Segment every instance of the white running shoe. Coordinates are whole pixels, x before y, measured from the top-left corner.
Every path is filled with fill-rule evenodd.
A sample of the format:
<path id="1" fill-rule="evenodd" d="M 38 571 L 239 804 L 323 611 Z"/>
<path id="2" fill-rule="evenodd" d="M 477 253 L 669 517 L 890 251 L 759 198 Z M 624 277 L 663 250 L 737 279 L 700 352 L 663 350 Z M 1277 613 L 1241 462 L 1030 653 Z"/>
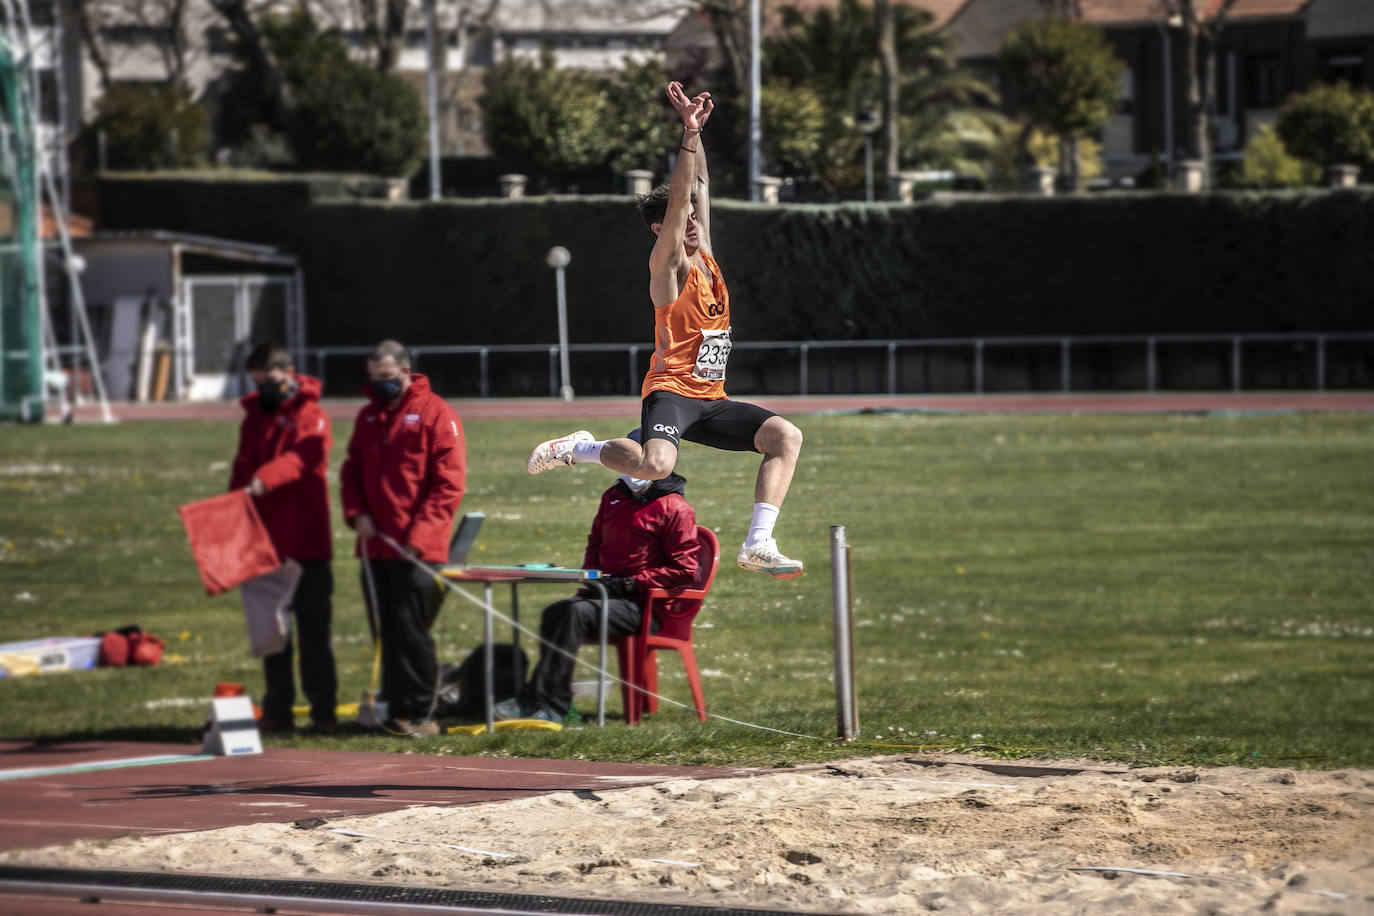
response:
<path id="1" fill-rule="evenodd" d="M 768 574 L 779 579 L 789 579 L 799 576 L 803 570 L 803 562 L 791 559 L 781 554 L 774 539 L 770 538 L 753 545 L 742 546 L 737 557 L 737 565 L 744 569 Z"/>
<path id="2" fill-rule="evenodd" d="M 534 475 L 558 466 L 569 466 L 573 464 L 571 453 L 573 446 L 579 442 L 593 442 L 595 438 L 589 431 L 580 430 L 564 437 L 546 441 L 537 446 L 529 455 L 526 462 L 526 469 L 529 474 Z"/>

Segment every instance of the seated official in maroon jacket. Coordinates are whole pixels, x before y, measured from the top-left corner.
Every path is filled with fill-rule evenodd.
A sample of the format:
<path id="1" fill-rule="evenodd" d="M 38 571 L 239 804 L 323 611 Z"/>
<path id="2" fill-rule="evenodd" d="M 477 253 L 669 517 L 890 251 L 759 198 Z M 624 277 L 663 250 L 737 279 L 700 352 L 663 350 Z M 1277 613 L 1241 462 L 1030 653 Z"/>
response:
<path id="1" fill-rule="evenodd" d="M 332 437 L 330 421 L 318 403 L 322 386 L 318 379 L 295 373 L 289 353 L 279 345 L 261 344 L 250 353 L 245 366 L 257 389 L 240 399 L 244 412 L 229 490 L 247 488 L 280 558 L 296 560 L 303 569 L 290 603 L 296 622 L 301 687 L 310 705 L 314 731 L 331 734 L 335 731 L 337 679 L 331 641 L 332 593 L 332 540 L 327 476 Z M 266 691 L 262 701 L 264 731 L 292 730 L 295 693 L 292 640 L 289 635 L 284 649 L 263 659 Z"/>
<path id="2" fill-rule="evenodd" d="M 402 556 L 377 535 L 384 534 L 402 546 L 408 556 L 432 565 L 445 563 L 453 521 L 465 489 L 465 439 L 458 414 L 431 389 L 425 376 L 410 371 L 410 357 L 401 343 L 385 341 L 378 345 L 368 360 L 370 402 L 359 412 L 341 471 L 341 490 L 345 519 L 358 534 L 358 552 L 369 565 L 376 588 L 382 652 L 382 695 L 387 699 L 391 730 L 422 737 L 440 733 L 432 716 L 438 665 L 430 629 L 443 593 L 431 573 Z M 364 596 L 369 595 L 364 574 Z"/>
<path id="3" fill-rule="evenodd" d="M 694 511 L 684 498 L 685 479 L 673 472 L 663 480 L 638 480 L 625 475 L 604 493 L 590 531 L 582 565 L 611 577 L 603 581 L 608 593 L 608 639 L 614 639 L 640 632 L 645 590 L 691 586 L 697 574 L 699 545 Z M 535 670 L 517 698 L 496 705 L 495 715 L 502 719 L 525 717 L 562 722 L 571 707 L 572 658 L 543 646 Z M 580 646 L 598 633 L 601 597 L 593 589 L 585 589 L 576 596 L 547 606 L 541 618 L 541 640 L 575 656 Z"/>

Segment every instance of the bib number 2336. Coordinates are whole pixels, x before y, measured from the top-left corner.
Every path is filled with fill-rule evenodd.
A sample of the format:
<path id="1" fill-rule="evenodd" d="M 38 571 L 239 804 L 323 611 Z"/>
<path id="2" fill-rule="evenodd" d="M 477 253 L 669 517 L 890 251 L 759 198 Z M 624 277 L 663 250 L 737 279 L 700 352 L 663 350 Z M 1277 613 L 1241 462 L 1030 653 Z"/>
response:
<path id="1" fill-rule="evenodd" d="M 721 381 L 725 379 L 727 362 L 731 349 L 730 329 L 722 330 L 702 330 L 702 341 L 699 347 L 693 371 L 695 377 L 712 381 Z"/>

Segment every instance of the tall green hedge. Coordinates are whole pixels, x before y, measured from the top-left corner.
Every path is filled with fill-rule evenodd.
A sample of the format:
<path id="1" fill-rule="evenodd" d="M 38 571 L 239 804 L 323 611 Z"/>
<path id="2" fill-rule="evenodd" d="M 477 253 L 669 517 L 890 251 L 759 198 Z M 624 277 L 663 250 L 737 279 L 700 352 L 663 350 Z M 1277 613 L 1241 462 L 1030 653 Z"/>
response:
<path id="1" fill-rule="evenodd" d="M 1040 200 L 1009 198 L 904 206 L 756 206 L 722 201 L 713 208 L 715 248 L 731 289 L 735 332 L 742 340 L 1369 330 L 1374 320 L 1374 193 L 1321 193 L 1190 195 L 1163 194 Z M 524 343 L 555 338 L 554 279 L 543 260 L 550 246 L 562 244 L 573 254 L 567 276 L 571 331 L 574 341 L 649 341 L 646 261 L 652 238 L 624 198 L 571 198 L 405 205 L 325 204 L 310 208 L 307 224 L 312 340 L 317 343 L 355 343 L 375 337 L 382 323 L 407 339 L 449 343 Z"/>
<path id="2" fill-rule="evenodd" d="M 283 176 L 278 173 L 211 170 L 156 173 L 104 173 L 96 179 L 102 230 L 159 229 L 283 247 L 294 253 L 305 247 L 304 224 L 306 210 L 314 203 L 327 200 L 386 199 L 393 182 L 377 176 L 340 173 L 304 173 Z"/>
<path id="3" fill-rule="evenodd" d="M 719 200 L 713 208 L 715 248 L 732 291 L 734 326 L 739 340 L 1371 330 L 1374 319 L 1374 191 L 1197 194 L 1132 194 L 1043 199 L 993 197 L 917 204 L 760 206 Z M 627 197 L 582 197 L 404 203 L 344 202 L 306 183 L 159 183 L 143 179 L 102 184 L 102 210 L 111 191 L 123 223 L 283 244 L 303 256 L 307 277 L 308 326 L 312 345 L 363 344 L 385 335 L 428 344 L 527 343 L 556 340 L 555 282 L 544 260 L 549 247 L 562 244 L 573 254 L 566 278 L 573 341 L 649 343 L 652 318 L 647 299 L 647 258 L 652 239 Z"/>

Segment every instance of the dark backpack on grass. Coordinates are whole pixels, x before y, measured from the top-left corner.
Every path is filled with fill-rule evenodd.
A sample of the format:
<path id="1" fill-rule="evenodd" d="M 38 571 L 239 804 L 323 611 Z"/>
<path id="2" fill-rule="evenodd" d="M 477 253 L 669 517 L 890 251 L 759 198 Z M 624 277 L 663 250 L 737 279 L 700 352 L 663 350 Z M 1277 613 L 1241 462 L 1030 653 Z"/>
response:
<path id="1" fill-rule="evenodd" d="M 485 719 L 484 645 L 477 645 L 457 667 L 445 664 L 441 669 L 439 696 L 439 714 L 457 718 Z M 493 646 L 494 671 L 493 676 L 494 702 L 501 702 L 517 695 L 527 676 L 528 659 L 524 650 L 508 643 L 498 643 Z"/>

